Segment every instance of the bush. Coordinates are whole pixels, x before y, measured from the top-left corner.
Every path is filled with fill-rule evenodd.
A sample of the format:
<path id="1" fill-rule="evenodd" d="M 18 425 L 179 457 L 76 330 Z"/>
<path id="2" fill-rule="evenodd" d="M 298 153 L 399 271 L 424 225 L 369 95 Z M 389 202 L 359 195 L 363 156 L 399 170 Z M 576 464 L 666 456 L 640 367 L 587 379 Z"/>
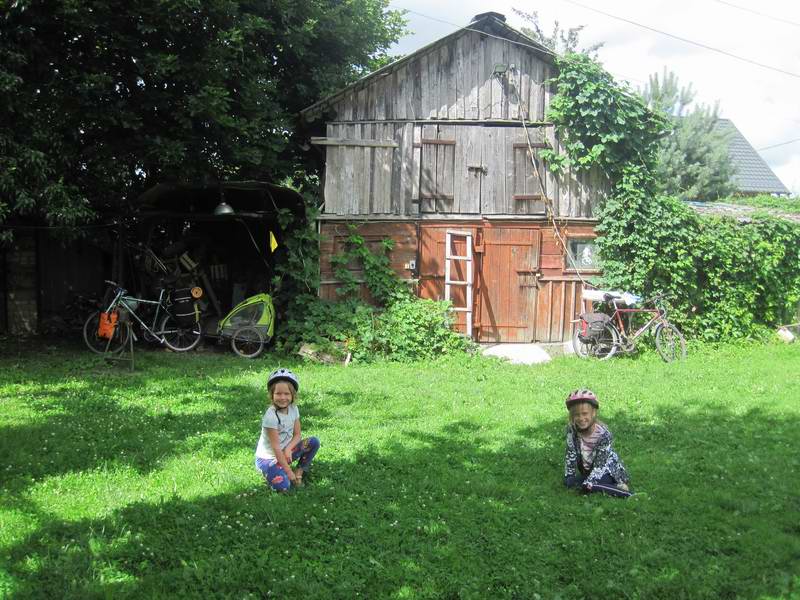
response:
<path id="1" fill-rule="evenodd" d="M 445 355 L 467 351 L 472 346 L 471 342 L 452 329 L 453 318 L 447 302 L 408 297 L 395 302 L 374 320 L 372 330 L 362 332 L 358 341 L 368 353 L 358 355 L 362 358 L 367 358 L 372 355 L 399 361 L 428 360 Z"/>

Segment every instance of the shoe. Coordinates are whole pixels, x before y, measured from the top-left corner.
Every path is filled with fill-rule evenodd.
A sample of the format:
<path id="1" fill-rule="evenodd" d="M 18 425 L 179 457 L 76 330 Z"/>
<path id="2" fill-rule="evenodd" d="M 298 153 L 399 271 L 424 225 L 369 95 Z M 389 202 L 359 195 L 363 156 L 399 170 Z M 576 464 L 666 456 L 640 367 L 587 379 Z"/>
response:
<path id="1" fill-rule="evenodd" d="M 298 468 L 293 469 L 296 478 L 293 485 L 296 487 L 303 487 L 304 485 L 303 479 L 304 473 L 303 469 L 298 467 Z"/>

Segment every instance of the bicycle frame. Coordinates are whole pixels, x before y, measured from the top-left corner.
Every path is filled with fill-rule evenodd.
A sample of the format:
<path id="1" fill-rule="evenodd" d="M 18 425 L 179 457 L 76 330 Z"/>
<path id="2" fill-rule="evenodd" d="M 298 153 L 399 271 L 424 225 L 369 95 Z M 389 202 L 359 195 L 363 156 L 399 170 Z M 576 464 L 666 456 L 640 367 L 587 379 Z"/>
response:
<path id="1" fill-rule="evenodd" d="M 161 288 L 158 301 L 140 298 L 133 296 L 125 295 L 125 290 L 118 288 L 114 298 L 105 312 L 110 312 L 119 306 L 125 309 L 140 325 L 146 331 L 156 339 L 160 343 L 164 344 L 164 337 L 161 332 L 156 332 L 159 315 L 164 313 L 169 314 L 164 304 L 165 294 L 165 290 Z M 148 326 L 138 315 L 133 307 L 129 302 L 143 303 L 157 306 L 153 319 L 152 326 Z"/>
<path id="2" fill-rule="evenodd" d="M 614 322 L 623 340 L 629 343 L 635 343 L 637 339 L 653 326 L 664 321 L 664 311 L 656 307 L 651 309 L 647 308 L 618 308 L 615 302 L 614 307 L 614 312 L 611 317 Z M 643 325 L 633 334 L 629 335 L 625 328 L 622 314 L 633 314 L 635 313 L 645 313 L 653 315 L 648 322 Z"/>

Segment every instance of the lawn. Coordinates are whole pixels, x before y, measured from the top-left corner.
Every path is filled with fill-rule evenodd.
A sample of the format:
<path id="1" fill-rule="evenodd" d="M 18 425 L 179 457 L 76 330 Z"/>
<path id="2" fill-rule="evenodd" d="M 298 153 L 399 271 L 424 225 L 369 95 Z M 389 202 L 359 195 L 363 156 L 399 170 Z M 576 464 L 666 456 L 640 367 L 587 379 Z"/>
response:
<path id="1" fill-rule="evenodd" d="M 534 368 L 475 358 L 411 365 L 318 366 L 283 362 L 300 373 L 303 429 L 323 441 L 310 485 L 283 496 L 266 489 L 252 462 L 265 400 L 264 381 L 278 360 L 269 356 L 251 362 L 218 352 L 181 355 L 157 351 L 139 353 L 136 373 L 108 366 L 78 347 L 38 346 L 16 351 L 6 340 L 0 362 L 0 597 L 278 598 L 797 598 L 800 593 L 800 494 L 797 428 L 800 421 L 800 345 L 694 350 L 685 362 L 667 365 L 653 355 L 592 363 L 566 357 Z M 578 386 L 591 386 L 601 396 L 601 416 L 615 434 L 617 450 L 628 466 L 637 495 L 628 500 L 574 494 L 562 487 L 566 392 Z"/>

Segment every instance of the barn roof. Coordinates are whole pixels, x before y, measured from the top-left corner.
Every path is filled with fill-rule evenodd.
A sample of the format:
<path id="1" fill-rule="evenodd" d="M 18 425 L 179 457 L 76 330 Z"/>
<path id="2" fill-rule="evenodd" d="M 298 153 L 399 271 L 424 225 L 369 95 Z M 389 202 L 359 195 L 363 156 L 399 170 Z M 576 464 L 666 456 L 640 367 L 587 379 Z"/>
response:
<path id="1" fill-rule="evenodd" d="M 470 32 L 476 32 L 493 37 L 497 37 L 528 48 L 540 58 L 552 63 L 555 54 L 547 47 L 507 24 L 504 15 L 496 12 L 487 12 L 476 15 L 468 25 L 405 56 L 365 76 L 360 79 L 300 111 L 301 117 L 307 121 L 313 121 L 321 111 L 344 95 L 352 90 L 364 87 L 376 79 L 390 74 L 407 63 L 440 46 L 450 43 L 459 37 Z"/>
<path id="2" fill-rule="evenodd" d="M 758 153 L 738 129 L 730 119 L 718 119 L 716 127 L 730 134 L 729 153 L 736 170 L 734 180 L 738 192 L 747 194 L 756 193 L 789 194 L 789 191 Z"/>

